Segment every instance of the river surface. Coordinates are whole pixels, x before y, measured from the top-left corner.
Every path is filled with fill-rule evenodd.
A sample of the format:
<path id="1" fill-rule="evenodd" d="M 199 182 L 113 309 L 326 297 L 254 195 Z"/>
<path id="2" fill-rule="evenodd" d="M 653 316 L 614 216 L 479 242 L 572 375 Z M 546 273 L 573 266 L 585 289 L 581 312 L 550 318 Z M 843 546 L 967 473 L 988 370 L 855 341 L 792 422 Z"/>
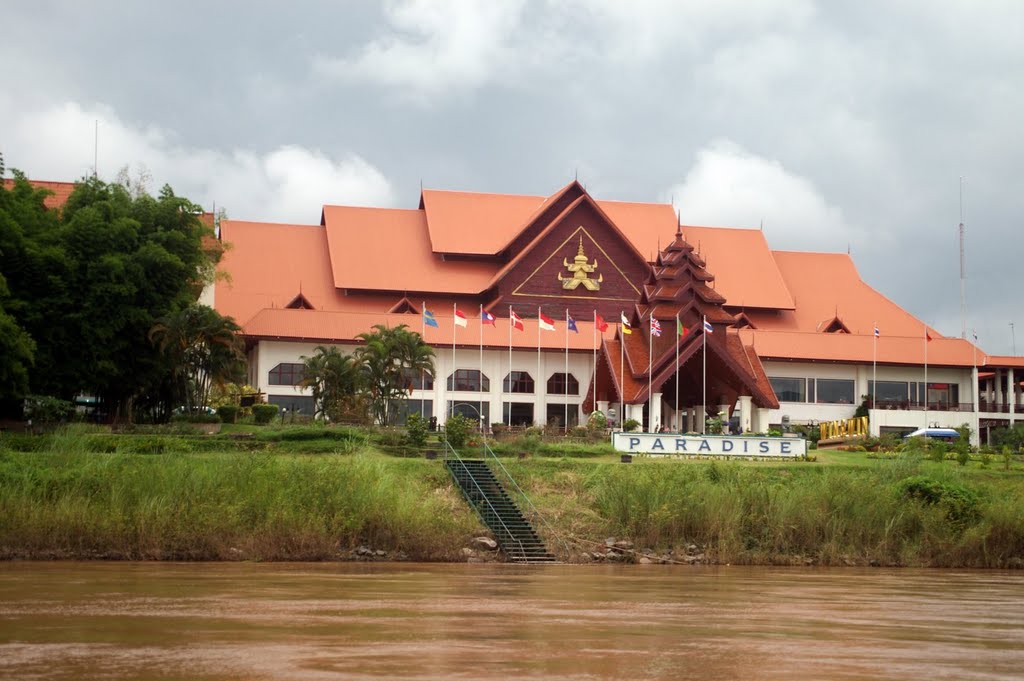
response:
<path id="1" fill-rule="evenodd" d="M 648 566 L 543 566 L 407 564 L 216 564 L 0 562 L 0 679 L 702 679 L 928 679 L 1024 679 L 1024 573 L 985 571 Z"/>

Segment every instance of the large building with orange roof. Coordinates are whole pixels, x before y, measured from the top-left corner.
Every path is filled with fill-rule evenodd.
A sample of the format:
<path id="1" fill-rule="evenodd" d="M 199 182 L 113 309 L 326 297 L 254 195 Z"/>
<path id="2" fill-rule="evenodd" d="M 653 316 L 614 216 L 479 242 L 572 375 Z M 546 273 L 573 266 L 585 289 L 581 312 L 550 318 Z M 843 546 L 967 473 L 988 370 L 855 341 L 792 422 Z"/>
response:
<path id="1" fill-rule="evenodd" d="M 319 224 L 297 225 L 223 220 L 219 237 L 228 245 L 211 298 L 217 309 L 240 322 L 249 344 L 250 382 L 286 408 L 309 412 L 312 400 L 298 384 L 302 358 L 323 343 L 350 346 L 375 324 L 407 324 L 436 349 L 436 379 L 415 386 L 405 407 L 444 420 L 454 412 L 505 424 L 577 423 L 592 409 L 603 410 L 619 422 L 633 417 L 650 430 L 702 431 L 706 416 L 726 412 L 745 431 L 763 431 L 787 423 L 815 423 L 849 418 L 867 397 L 872 433 L 902 432 L 933 425 L 985 428 L 1014 422 L 1021 410 L 1021 358 L 992 358 L 966 340 L 945 337 L 863 282 L 848 254 L 772 251 L 760 230 L 679 226 L 672 205 L 597 201 L 575 180 L 549 197 L 424 190 L 415 210 L 324 206 Z M 456 309 L 469 320 L 464 327 L 454 324 Z M 437 327 L 425 325 L 425 310 L 437 321 Z M 521 330 L 509 324 L 512 315 L 522 320 Z M 654 319 L 662 335 L 651 336 Z"/>

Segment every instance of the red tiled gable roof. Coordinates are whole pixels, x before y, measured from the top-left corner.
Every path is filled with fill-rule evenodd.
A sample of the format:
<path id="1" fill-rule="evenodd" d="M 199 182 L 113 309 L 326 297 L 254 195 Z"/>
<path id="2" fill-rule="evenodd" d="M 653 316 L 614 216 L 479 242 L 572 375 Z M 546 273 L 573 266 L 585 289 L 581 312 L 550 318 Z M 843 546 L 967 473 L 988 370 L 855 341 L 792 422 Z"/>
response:
<path id="1" fill-rule="evenodd" d="M 44 206 L 49 209 L 58 209 L 63 208 L 77 184 L 73 182 L 44 181 L 38 180 L 29 180 L 29 183 L 34 187 L 52 192 L 52 195 L 48 196 L 44 199 Z M 4 187 L 9 190 L 14 187 L 14 179 L 3 179 Z"/>

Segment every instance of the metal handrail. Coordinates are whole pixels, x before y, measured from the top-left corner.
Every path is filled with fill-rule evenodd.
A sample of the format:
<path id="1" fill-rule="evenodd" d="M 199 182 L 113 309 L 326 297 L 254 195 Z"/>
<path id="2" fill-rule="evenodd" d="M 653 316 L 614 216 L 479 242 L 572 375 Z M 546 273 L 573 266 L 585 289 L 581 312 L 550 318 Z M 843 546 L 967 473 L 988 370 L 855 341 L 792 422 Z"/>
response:
<path id="1" fill-rule="evenodd" d="M 520 552 L 524 559 L 528 559 L 525 548 L 520 540 L 514 535 L 501 518 L 500 515 L 490 502 L 489 498 L 480 487 L 475 478 L 469 470 L 465 463 L 446 439 L 445 442 L 446 450 L 451 451 L 457 461 L 461 464 L 462 468 L 472 482 L 474 486 L 480 494 L 482 499 L 487 505 L 509 538 L 518 544 Z M 471 504 L 481 517 L 486 522 L 482 514 L 475 504 Z"/>
<path id="2" fill-rule="evenodd" d="M 483 447 L 494 459 L 501 470 L 517 491 L 526 501 L 533 510 L 533 512 L 547 528 L 555 538 L 561 542 L 566 551 L 567 555 L 570 553 L 570 548 L 567 543 L 547 520 L 545 516 L 540 512 L 529 497 L 520 487 L 516 481 L 507 470 L 503 464 L 486 442 L 484 442 Z"/>

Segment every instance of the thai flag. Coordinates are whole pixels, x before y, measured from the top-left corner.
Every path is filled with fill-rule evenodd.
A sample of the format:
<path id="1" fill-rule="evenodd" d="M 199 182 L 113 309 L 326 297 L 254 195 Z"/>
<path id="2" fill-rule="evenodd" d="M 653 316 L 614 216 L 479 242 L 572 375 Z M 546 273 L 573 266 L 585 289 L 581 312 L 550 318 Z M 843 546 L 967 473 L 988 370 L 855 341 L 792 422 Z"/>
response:
<path id="1" fill-rule="evenodd" d="M 651 317 L 650 322 L 650 329 L 653 336 L 660 337 L 662 333 L 662 329 L 660 323 L 657 319 Z"/>
<path id="2" fill-rule="evenodd" d="M 481 324 L 489 324 L 493 326 L 495 325 L 495 317 L 487 311 L 485 310 L 481 312 Z"/>
<path id="3" fill-rule="evenodd" d="M 706 316 L 703 320 L 703 327 L 705 332 L 709 334 L 713 333 L 714 331 L 711 323 L 707 321 Z"/>
<path id="4" fill-rule="evenodd" d="M 874 326 L 874 335 L 876 338 L 880 336 L 880 331 L 878 325 Z"/>

